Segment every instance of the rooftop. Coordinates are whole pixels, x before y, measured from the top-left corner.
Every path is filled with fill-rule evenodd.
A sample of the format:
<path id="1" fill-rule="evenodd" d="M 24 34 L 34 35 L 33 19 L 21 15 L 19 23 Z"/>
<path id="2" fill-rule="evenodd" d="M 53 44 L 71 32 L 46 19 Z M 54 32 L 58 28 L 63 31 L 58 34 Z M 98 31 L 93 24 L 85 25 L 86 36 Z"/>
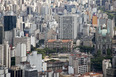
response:
<path id="1" fill-rule="evenodd" d="M 61 42 L 66 43 L 71 41 L 73 40 L 59 40 L 51 39 L 46 42 L 56 42 L 54 41 L 58 42 Z"/>

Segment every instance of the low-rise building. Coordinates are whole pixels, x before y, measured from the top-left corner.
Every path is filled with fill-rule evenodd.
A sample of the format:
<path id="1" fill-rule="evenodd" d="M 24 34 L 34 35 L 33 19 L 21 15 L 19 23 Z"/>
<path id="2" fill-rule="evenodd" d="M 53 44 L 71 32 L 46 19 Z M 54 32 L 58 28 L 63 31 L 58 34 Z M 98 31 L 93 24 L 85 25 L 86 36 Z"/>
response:
<path id="1" fill-rule="evenodd" d="M 91 65 L 90 58 L 88 54 L 82 53 L 81 52 L 78 52 L 76 53 L 76 52 L 70 55 L 69 57 L 69 67 L 71 67 L 71 69 L 68 69 L 69 72 L 68 73 L 70 74 L 75 74 L 78 75 L 78 74 L 83 74 L 86 73 L 90 71 L 90 68 L 91 66 L 90 65 Z M 73 69 L 73 70 L 72 69 Z M 72 70 L 72 71 L 71 71 Z M 74 72 L 73 72 L 74 71 Z"/>
<path id="2" fill-rule="evenodd" d="M 47 63 L 47 70 L 53 70 L 53 71 L 61 69 L 66 66 L 68 66 L 68 62 L 64 62 L 58 61 L 53 60 L 52 62 L 52 60 L 50 61 L 45 62 Z"/>
<path id="3" fill-rule="evenodd" d="M 63 51 L 65 49 L 66 52 L 71 51 L 72 51 L 73 45 L 73 41 L 71 40 L 49 40 L 45 41 L 45 47 L 48 48 L 53 49 L 57 49 L 59 52 L 59 50 Z"/>

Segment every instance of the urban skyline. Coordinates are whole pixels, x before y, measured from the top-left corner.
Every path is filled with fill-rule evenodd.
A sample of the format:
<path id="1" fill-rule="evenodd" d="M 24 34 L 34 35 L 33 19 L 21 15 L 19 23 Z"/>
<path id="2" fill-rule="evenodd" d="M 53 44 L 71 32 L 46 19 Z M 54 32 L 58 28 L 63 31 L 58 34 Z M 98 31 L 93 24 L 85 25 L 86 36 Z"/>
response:
<path id="1" fill-rule="evenodd" d="M 116 0 L 0 0 L 0 77 L 116 77 Z"/>

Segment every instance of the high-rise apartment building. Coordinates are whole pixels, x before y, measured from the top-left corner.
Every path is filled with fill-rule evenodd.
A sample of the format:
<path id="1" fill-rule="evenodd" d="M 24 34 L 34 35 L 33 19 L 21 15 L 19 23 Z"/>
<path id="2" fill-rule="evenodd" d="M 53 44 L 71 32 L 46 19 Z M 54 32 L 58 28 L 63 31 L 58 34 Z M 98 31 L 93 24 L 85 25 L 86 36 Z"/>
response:
<path id="1" fill-rule="evenodd" d="M 59 35 L 60 33 L 59 38 L 62 39 L 70 39 L 75 40 L 77 38 L 77 34 L 79 30 L 78 31 L 79 27 L 78 29 L 79 26 L 78 21 L 78 15 L 62 15 L 61 17 L 60 15 L 59 21 L 60 19 L 59 24 Z"/>
<path id="2" fill-rule="evenodd" d="M 26 44 L 22 43 L 18 43 L 16 47 L 16 58 L 15 56 L 16 59 L 15 64 L 20 64 L 21 62 L 25 62 L 27 58 L 26 55 Z"/>
<path id="3" fill-rule="evenodd" d="M 9 68 L 11 67 L 11 51 L 9 46 L 8 41 L 4 41 L 4 65 Z"/>

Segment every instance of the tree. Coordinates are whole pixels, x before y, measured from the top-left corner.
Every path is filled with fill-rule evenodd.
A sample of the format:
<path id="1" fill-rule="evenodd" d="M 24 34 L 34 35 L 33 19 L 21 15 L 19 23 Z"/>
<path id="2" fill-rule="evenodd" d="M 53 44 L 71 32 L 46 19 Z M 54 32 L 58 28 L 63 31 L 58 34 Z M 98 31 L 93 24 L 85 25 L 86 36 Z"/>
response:
<path id="1" fill-rule="evenodd" d="M 36 49 L 38 54 L 42 54 L 42 58 L 44 59 L 46 55 L 46 51 L 42 49 Z"/>
<path id="2" fill-rule="evenodd" d="M 107 49 L 107 55 L 111 55 L 112 54 L 111 49 Z"/>
<path id="3" fill-rule="evenodd" d="M 97 52 L 97 56 L 101 56 L 101 50 L 98 50 Z"/>
<path id="4" fill-rule="evenodd" d="M 33 47 L 33 45 L 31 45 L 31 51 L 37 50 L 36 49 L 36 47 Z"/>
<path id="5" fill-rule="evenodd" d="M 112 57 L 111 55 L 101 56 L 101 51 L 99 50 L 98 49 L 97 54 L 95 54 L 93 58 L 91 60 L 91 65 L 93 68 L 94 69 L 97 71 L 102 71 L 102 61 L 105 59 L 110 59 L 111 61 Z M 108 51 L 109 53 L 109 50 Z"/>
<path id="6" fill-rule="evenodd" d="M 93 47 L 81 46 L 77 46 L 79 47 L 81 52 L 91 52 L 95 49 Z"/>

